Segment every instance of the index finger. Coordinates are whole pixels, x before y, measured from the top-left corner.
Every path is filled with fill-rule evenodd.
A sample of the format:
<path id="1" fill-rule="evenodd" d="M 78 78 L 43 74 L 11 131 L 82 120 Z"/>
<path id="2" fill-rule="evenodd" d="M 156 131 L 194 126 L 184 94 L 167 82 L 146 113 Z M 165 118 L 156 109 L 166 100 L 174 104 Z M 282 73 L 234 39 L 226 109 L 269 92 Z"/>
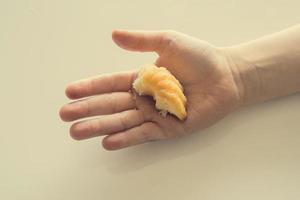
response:
<path id="1" fill-rule="evenodd" d="M 77 99 L 104 93 L 117 92 L 127 91 L 131 89 L 132 85 L 133 82 L 136 77 L 137 73 L 136 71 L 129 71 L 127 72 L 123 72 L 108 74 L 101 75 L 96 77 L 92 77 L 87 79 L 83 79 L 75 82 L 68 85 L 65 92 L 67 96 L 71 99 Z"/>

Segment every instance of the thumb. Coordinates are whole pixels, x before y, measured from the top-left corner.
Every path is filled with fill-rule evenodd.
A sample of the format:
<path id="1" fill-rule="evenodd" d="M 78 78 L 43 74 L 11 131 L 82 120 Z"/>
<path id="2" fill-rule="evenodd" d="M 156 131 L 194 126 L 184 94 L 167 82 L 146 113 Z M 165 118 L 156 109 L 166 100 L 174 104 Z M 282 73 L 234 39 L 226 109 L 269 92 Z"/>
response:
<path id="1" fill-rule="evenodd" d="M 154 51 L 158 53 L 159 54 L 163 51 L 164 47 L 169 43 L 170 39 L 170 34 L 168 34 L 168 31 L 136 31 L 118 30 L 114 30 L 112 34 L 112 38 L 115 43 L 120 47 L 127 50 L 134 51 L 149 52 Z"/>

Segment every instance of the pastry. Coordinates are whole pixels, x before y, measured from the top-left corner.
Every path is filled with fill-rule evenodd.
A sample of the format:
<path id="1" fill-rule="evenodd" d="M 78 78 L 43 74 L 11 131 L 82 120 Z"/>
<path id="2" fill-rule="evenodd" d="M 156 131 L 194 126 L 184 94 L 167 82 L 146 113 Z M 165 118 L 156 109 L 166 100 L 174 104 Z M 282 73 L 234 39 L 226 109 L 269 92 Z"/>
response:
<path id="1" fill-rule="evenodd" d="M 173 114 L 181 120 L 185 119 L 187 114 L 185 106 L 187 100 L 183 92 L 183 88 L 179 81 L 164 67 L 158 67 L 152 64 L 145 66 L 139 71 L 137 79 L 133 83 L 133 87 L 139 95 L 149 95 L 153 97 L 156 102 L 155 107 L 163 112 L 168 112 Z"/>

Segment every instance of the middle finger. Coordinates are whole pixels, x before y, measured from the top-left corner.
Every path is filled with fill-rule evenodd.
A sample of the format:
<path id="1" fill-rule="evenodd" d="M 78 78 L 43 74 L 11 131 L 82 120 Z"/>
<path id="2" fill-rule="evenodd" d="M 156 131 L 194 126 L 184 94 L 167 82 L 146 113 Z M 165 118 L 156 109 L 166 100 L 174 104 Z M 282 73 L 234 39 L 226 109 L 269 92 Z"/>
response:
<path id="1" fill-rule="evenodd" d="M 73 102 L 62 107 L 60 111 L 61 118 L 65 121 L 72 121 L 83 118 L 88 117 L 99 115 L 104 115 L 111 114 L 135 108 L 135 102 L 133 98 L 131 93 L 127 92 L 115 92 L 111 93 L 103 94 L 85 99 Z"/>

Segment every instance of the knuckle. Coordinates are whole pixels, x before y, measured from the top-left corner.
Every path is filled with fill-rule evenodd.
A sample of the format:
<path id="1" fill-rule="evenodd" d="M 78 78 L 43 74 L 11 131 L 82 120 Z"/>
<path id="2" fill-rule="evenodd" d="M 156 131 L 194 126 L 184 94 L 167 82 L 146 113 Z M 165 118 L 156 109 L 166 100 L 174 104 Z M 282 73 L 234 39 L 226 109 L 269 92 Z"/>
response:
<path id="1" fill-rule="evenodd" d="M 88 132 L 91 134 L 95 134 L 99 132 L 100 132 L 100 123 L 98 120 L 97 122 L 92 120 L 93 121 L 89 121 L 88 128 L 89 126 Z"/>
<path id="2" fill-rule="evenodd" d="M 141 129 L 140 133 L 142 136 L 142 142 L 153 140 L 152 136 L 151 138 L 151 133 L 149 133 L 149 129 L 151 129 L 151 126 L 150 125 L 142 124 L 140 127 L 140 131 Z"/>
<path id="3" fill-rule="evenodd" d="M 159 54 L 165 54 L 163 53 L 168 52 L 168 50 L 174 48 L 172 47 L 176 47 L 176 42 L 178 38 L 178 32 L 171 30 L 165 30 L 167 31 L 163 31 L 162 34 L 160 42 L 161 49 L 161 53 Z"/>
<path id="4" fill-rule="evenodd" d="M 151 115 L 150 117 L 150 115 L 146 115 L 143 111 L 137 110 L 137 118 L 142 122 L 144 122 L 150 120 Z"/>
<path id="5" fill-rule="evenodd" d="M 112 95 L 106 95 L 107 106 L 108 104 L 110 109 L 111 109 L 110 111 L 111 113 L 115 113 L 118 112 L 119 103 L 120 103 L 114 94 L 110 94 Z"/>
<path id="6" fill-rule="evenodd" d="M 83 116 L 88 116 L 89 112 L 90 112 L 89 110 L 89 106 L 88 102 L 84 101 L 80 102 L 74 103 L 72 111 L 71 111 L 74 117 L 74 118 L 78 119 L 77 118 L 85 117 Z"/>
<path id="7" fill-rule="evenodd" d="M 97 84 L 97 80 L 95 79 L 91 79 L 86 83 L 85 90 L 86 95 L 87 94 L 91 94 L 93 90 L 94 92 L 95 89 Z"/>
<path id="8" fill-rule="evenodd" d="M 121 125 L 121 128 L 124 129 L 128 129 L 130 126 L 129 120 L 127 116 L 126 115 L 122 115 L 121 117 L 120 115 L 119 121 Z"/>
<path id="9" fill-rule="evenodd" d="M 163 37 L 165 41 L 170 41 L 168 42 L 173 41 L 174 41 L 177 36 L 178 38 L 179 33 L 177 31 L 171 30 L 166 30 L 164 31 L 163 32 Z"/>
<path id="10" fill-rule="evenodd" d="M 91 114 L 91 110 L 92 112 L 91 108 L 90 103 L 89 101 L 83 101 L 81 106 L 83 107 L 81 107 L 82 111 L 82 115 L 86 116 L 90 116 Z"/>
<path id="11" fill-rule="evenodd" d="M 166 33 L 170 36 L 176 36 L 178 33 L 179 32 L 169 29 L 165 31 L 167 32 Z"/>

